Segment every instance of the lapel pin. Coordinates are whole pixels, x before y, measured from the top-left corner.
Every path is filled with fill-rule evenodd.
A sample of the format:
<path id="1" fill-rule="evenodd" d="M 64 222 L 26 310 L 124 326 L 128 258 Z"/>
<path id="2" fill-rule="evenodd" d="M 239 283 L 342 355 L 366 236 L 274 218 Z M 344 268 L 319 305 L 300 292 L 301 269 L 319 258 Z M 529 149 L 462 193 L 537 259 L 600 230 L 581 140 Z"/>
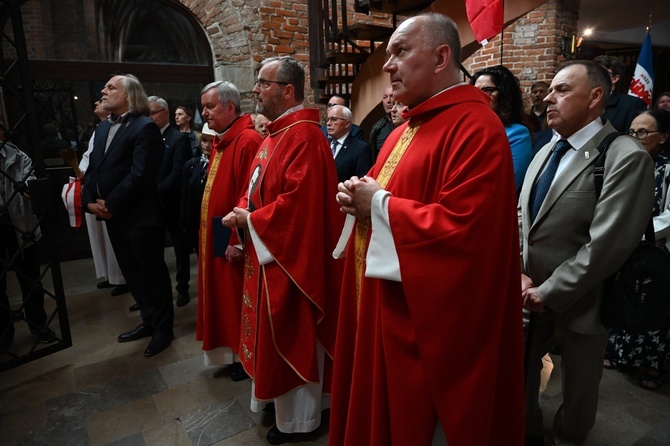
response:
<path id="1" fill-rule="evenodd" d="M 590 157 L 590 155 L 588 151 L 585 151 L 584 155 L 586 160 L 588 160 Z"/>

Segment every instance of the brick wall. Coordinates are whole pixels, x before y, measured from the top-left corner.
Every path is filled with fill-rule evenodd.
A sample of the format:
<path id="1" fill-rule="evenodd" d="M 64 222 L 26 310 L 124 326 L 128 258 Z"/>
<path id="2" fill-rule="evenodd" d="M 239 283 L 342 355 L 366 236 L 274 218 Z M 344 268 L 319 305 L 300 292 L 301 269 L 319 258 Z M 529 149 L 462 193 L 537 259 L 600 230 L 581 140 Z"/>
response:
<path id="1" fill-rule="evenodd" d="M 464 67 L 472 74 L 485 67 L 501 64 L 505 65 L 510 71 L 520 79 L 523 90 L 528 93 L 533 82 L 540 80 L 550 83 L 557 66 L 566 59 L 561 54 L 560 46 L 561 37 L 576 35 L 579 5 L 579 0 L 550 0 L 545 4 L 523 16 L 505 29 L 502 36 L 498 36 L 488 43 L 485 48 L 480 49 L 463 63 Z M 501 60 L 501 46 L 502 48 L 502 63 Z"/>
<path id="2" fill-rule="evenodd" d="M 264 58 L 279 55 L 290 55 L 304 62 L 307 68 L 309 63 L 307 0 L 179 0 L 200 22 L 209 40 L 214 62 L 215 78 L 232 80 L 243 93 L 245 111 L 253 107 L 251 91 L 258 63 Z M 535 80 L 550 80 L 556 67 L 563 59 L 559 47 L 560 38 L 576 32 L 579 0 L 550 0 L 546 4 L 522 17 L 504 30 L 503 38 L 497 37 L 463 63 L 470 74 L 484 67 L 500 63 L 502 46 L 502 61 L 521 81 L 522 86 L 527 91 Z M 53 35 L 55 29 L 64 28 L 52 26 L 57 19 L 59 23 L 75 20 L 73 12 L 87 16 L 86 23 L 95 23 L 91 18 L 95 13 L 93 0 L 64 0 L 68 7 L 52 10 L 52 2 L 29 0 L 21 5 L 30 59 L 67 58 L 69 54 L 86 51 L 95 52 L 95 43 L 98 37 L 93 29 L 87 30 L 87 42 L 76 42 L 64 35 Z M 390 16 L 379 13 L 366 14 L 353 13 L 353 1 L 349 1 L 347 23 L 363 22 L 390 26 Z M 315 102 L 313 92 L 308 88 L 306 92 L 306 103 L 311 106 Z M 71 30 L 78 25 L 73 22 Z M 307 81 L 309 86 L 309 68 Z"/>

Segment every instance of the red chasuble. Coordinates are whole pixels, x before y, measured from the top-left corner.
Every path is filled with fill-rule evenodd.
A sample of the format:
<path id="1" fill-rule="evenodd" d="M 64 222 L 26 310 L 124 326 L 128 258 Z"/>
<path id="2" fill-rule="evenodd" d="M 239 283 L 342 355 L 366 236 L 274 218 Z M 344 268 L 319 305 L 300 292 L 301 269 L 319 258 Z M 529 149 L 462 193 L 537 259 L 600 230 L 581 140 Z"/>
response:
<path id="1" fill-rule="evenodd" d="M 357 221 L 358 243 L 355 231 L 348 243 L 337 337 L 329 445 L 430 445 L 438 418 L 443 426 L 449 446 L 522 445 L 524 441 L 523 418 L 523 353 L 518 234 L 514 180 L 510 148 L 502 125 L 488 105 L 489 99 L 473 87 L 463 85 L 444 91 L 406 113 L 411 120 L 394 131 L 386 141 L 371 175 L 393 195 L 389 200 L 390 227 L 398 256 L 402 282 L 363 277 L 370 234 L 369 221 Z"/>
<path id="2" fill-rule="evenodd" d="M 275 261 L 260 266 L 251 237 L 247 232 L 245 251 L 245 282 L 240 359 L 246 371 L 255 381 L 255 398 L 263 400 L 275 398 L 301 385 L 319 381 L 316 351 L 317 341 L 325 348 L 327 368 L 333 353 L 342 265 L 331 257 L 344 217 L 334 199 L 338 182 L 334 161 L 328 144 L 320 130 L 318 109 L 302 109 L 279 118 L 267 126 L 271 134 L 263 141 L 252 166 L 248 195 L 239 205 L 251 209 L 250 220 L 265 249 L 269 251 Z"/>
<path id="3" fill-rule="evenodd" d="M 224 246 L 214 247 L 216 229 L 223 228 L 221 220 L 235 206 L 247 187 L 249 170 L 261 140 L 248 114 L 236 119 L 232 125 L 220 138 L 215 139 L 210 159 L 208 174 L 201 207 L 200 244 L 198 254 L 198 299 L 196 333 L 196 339 L 203 341 L 203 350 L 207 351 L 220 347 L 230 347 L 235 354 L 239 353 L 243 278 L 244 262 L 229 263 L 225 257 L 215 256 L 215 250 L 224 253 L 228 245 L 241 244 L 234 232 Z M 213 228 L 219 224 L 222 228 Z"/>

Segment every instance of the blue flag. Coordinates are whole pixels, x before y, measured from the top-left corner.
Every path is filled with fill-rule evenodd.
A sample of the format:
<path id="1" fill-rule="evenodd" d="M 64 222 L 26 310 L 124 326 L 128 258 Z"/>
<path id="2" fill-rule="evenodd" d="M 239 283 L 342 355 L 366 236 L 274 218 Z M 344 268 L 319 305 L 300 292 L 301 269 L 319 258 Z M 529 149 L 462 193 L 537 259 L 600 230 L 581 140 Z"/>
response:
<path id="1" fill-rule="evenodd" d="M 650 107 L 652 102 L 653 80 L 653 63 L 651 37 L 650 32 L 647 32 L 637 63 L 635 71 L 629 90 L 628 94 L 640 98 Z"/>

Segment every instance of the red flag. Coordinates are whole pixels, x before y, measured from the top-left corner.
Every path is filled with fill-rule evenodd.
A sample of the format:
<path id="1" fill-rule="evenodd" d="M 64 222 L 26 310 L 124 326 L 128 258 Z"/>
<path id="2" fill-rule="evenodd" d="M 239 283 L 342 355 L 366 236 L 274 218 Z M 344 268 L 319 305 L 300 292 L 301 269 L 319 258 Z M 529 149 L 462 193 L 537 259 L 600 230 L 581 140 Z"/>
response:
<path id="1" fill-rule="evenodd" d="M 489 39 L 502 32 L 504 20 L 503 0 L 465 0 L 466 11 L 468 19 L 478 42 L 485 46 Z"/>

